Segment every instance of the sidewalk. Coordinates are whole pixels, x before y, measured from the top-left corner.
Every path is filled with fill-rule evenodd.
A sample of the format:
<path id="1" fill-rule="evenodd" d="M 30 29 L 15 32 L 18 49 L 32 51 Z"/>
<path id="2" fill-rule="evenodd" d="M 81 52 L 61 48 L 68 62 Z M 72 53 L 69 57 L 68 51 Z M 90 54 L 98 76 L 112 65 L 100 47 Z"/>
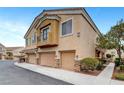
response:
<path id="1" fill-rule="evenodd" d="M 98 84 L 102 84 L 106 85 L 107 84 L 111 84 L 111 79 L 114 69 L 115 64 L 111 63 L 96 77 L 96 83 Z"/>
<path id="2" fill-rule="evenodd" d="M 47 67 L 35 65 L 26 63 L 15 63 L 16 66 L 24 68 L 35 72 L 49 76 L 63 81 L 78 85 L 104 85 L 119 84 L 124 84 L 124 82 L 119 81 L 115 80 L 111 80 L 111 78 L 113 71 L 114 67 L 114 63 L 110 63 L 98 76 L 93 76 L 84 74 L 78 73 L 71 71 L 64 70 L 60 69 Z"/>

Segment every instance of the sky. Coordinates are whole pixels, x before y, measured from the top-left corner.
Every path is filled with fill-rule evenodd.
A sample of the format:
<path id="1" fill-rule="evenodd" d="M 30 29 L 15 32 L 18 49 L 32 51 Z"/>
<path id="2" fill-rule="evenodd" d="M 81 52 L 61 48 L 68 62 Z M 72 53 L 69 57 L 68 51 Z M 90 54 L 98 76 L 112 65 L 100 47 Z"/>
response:
<path id="1" fill-rule="evenodd" d="M 20 8 L 14 7 L 16 8 L 0 8 L 0 43 L 2 43 L 4 45 L 9 47 L 14 46 L 25 46 L 25 43 L 24 36 L 32 22 L 35 17 L 45 9 L 45 10 L 50 9 L 57 9 L 57 7 L 53 8 L 55 7 L 50 8 L 52 7 L 45 8 L 47 7 L 38 7 L 32 8 L 34 7 L 26 8 Z M 111 26 L 115 25 L 121 18 L 124 18 L 124 11 L 123 13 L 124 8 L 102 8 L 98 7 L 96 8 L 88 7 L 86 8 L 85 8 L 92 19 L 101 32 L 105 34 L 106 32 L 110 30 Z"/>
<path id="2" fill-rule="evenodd" d="M 101 7 L 96 7 L 94 8 L 86 8 L 87 11 L 90 16 L 95 23 L 98 28 L 99 28 L 100 32 L 104 34 L 108 32 L 112 26 L 116 25 L 119 20 L 124 19 L 124 8 L 122 7 L 123 8 L 119 7 L 118 8 L 116 7 L 103 7 L 105 8 Z"/>

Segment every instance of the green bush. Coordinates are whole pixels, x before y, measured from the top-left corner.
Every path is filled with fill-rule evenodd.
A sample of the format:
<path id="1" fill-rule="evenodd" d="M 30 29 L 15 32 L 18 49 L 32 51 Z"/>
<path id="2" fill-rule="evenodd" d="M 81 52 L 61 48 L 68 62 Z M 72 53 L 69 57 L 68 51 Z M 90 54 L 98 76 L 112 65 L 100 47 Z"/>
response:
<path id="1" fill-rule="evenodd" d="M 115 62 L 114 60 L 115 64 L 115 66 L 119 66 L 120 64 L 120 58 L 115 58 Z"/>
<path id="2" fill-rule="evenodd" d="M 120 65 L 120 70 L 123 71 L 124 71 L 124 65 Z"/>
<path id="3" fill-rule="evenodd" d="M 106 64 L 107 60 L 104 58 L 97 58 L 101 63 L 102 64 Z"/>
<path id="4" fill-rule="evenodd" d="M 102 70 L 103 66 L 103 63 L 100 61 L 96 69 L 98 70 Z"/>
<path id="5" fill-rule="evenodd" d="M 115 65 L 116 67 L 120 65 L 120 61 L 116 60 L 115 61 Z"/>
<path id="6" fill-rule="evenodd" d="M 118 58 L 116 58 L 114 59 L 120 61 L 122 59 Z"/>
<path id="7" fill-rule="evenodd" d="M 119 74 L 115 74 L 115 78 L 119 80 L 124 80 L 124 74 L 117 73 Z"/>
<path id="8" fill-rule="evenodd" d="M 99 63 L 99 61 L 95 58 L 85 58 L 80 61 L 81 67 L 81 69 L 89 70 L 93 70 L 92 71 L 96 69 Z"/>

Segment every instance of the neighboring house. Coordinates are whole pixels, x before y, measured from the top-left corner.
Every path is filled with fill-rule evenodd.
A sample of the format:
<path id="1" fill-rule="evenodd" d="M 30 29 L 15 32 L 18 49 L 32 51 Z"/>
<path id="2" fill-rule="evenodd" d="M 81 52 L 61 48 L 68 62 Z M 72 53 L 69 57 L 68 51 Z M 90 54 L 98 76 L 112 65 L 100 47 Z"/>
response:
<path id="1" fill-rule="evenodd" d="M 105 54 L 105 58 L 107 54 L 113 55 L 112 56 L 113 62 L 114 60 L 114 59 L 119 57 L 117 53 L 116 49 L 109 49 L 111 50 L 106 50 Z M 122 49 L 121 52 L 121 56 L 124 60 L 124 51 Z"/>
<path id="2" fill-rule="evenodd" d="M 20 61 L 20 57 L 21 58 L 25 56 L 23 52 L 22 52 L 24 49 L 24 47 L 19 47 L 21 48 L 18 48 L 12 51 L 13 55 L 13 60 L 16 61 Z"/>
<path id="3" fill-rule="evenodd" d="M 5 59 L 12 60 L 14 60 L 16 53 L 15 55 L 15 51 L 18 53 L 19 52 L 15 50 L 22 48 L 24 47 L 6 47 L 5 55 Z"/>
<path id="4" fill-rule="evenodd" d="M 0 60 L 6 59 L 5 58 L 5 51 L 6 49 L 4 45 L 0 43 Z"/>
<path id="5" fill-rule="evenodd" d="M 96 38 L 102 35 L 84 8 L 67 8 L 65 9 L 49 10 L 45 10 L 35 18 L 33 22 L 27 32 L 24 37 L 26 41 L 26 48 L 24 51 L 26 54 L 26 58 L 28 63 L 36 64 L 44 66 L 55 67 L 70 70 L 80 70 L 76 65 L 80 59 L 87 57 L 99 57 L 100 55 L 100 51 L 98 49 L 96 53 Z M 99 54 L 95 54 L 98 52 L 99 51 Z"/>
<path id="6" fill-rule="evenodd" d="M 0 60 L 16 60 L 17 62 L 17 58 L 19 61 L 19 57 L 20 57 L 24 56 L 25 55 L 19 52 L 23 52 L 21 51 L 25 48 L 23 47 L 6 47 L 2 44 L 0 42 Z"/>

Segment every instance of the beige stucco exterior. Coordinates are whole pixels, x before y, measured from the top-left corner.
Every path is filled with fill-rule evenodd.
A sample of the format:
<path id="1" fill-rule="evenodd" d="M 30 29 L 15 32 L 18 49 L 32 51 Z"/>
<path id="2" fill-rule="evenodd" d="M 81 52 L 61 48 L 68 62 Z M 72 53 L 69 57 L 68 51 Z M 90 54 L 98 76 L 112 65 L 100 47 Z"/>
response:
<path id="1" fill-rule="evenodd" d="M 37 57 L 38 61 L 44 60 L 45 56 L 44 58 L 41 58 L 41 55 L 45 52 L 55 52 L 55 58 L 56 66 L 59 66 L 57 67 L 62 68 L 62 60 L 67 60 L 71 61 L 74 60 L 74 62 L 68 62 L 63 64 L 68 65 L 73 67 L 71 69 L 75 67 L 75 62 L 78 61 L 83 58 L 88 57 L 95 57 L 95 51 L 96 37 L 100 36 L 100 32 L 98 31 L 96 31 L 95 24 L 90 24 L 91 18 L 89 22 L 87 18 L 86 19 L 86 15 L 84 16 L 81 11 L 82 11 L 81 9 L 74 9 L 74 11 L 70 10 L 66 11 L 67 10 L 54 11 L 53 13 L 48 11 L 47 14 L 55 14 L 60 18 L 59 22 L 58 20 L 55 26 L 54 24 L 54 29 L 52 29 L 51 33 L 55 32 L 56 30 L 56 34 L 53 35 L 58 35 L 53 37 L 55 37 L 54 39 L 56 43 L 57 41 L 57 46 L 50 47 L 44 48 L 37 47 L 37 44 L 28 46 L 26 46 L 26 49 L 37 49 L 35 56 L 38 55 Z M 64 36 L 61 35 L 62 25 L 62 23 L 71 19 L 72 19 L 72 33 L 70 35 Z M 35 30 L 37 32 L 39 31 L 34 28 L 31 29 L 33 30 L 28 31 L 25 36 L 25 38 L 32 36 L 32 32 L 33 34 Z M 65 55 L 69 56 L 67 57 L 62 55 L 62 53 Z M 65 53 L 65 54 L 63 53 L 68 51 L 69 53 Z M 79 11 L 80 10 L 81 13 L 78 13 Z M 35 41 L 39 42 L 38 40 Z M 74 51 L 75 52 L 70 52 L 72 51 Z M 37 35 L 39 35 L 38 32 Z M 28 52 L 27 55 L 29 55 Z M 45 66 L 47 64 L 46 62 Z M 72 64 L 74 65 L 69 65 Z M 44 14 L 43 16 L 45 16 Z M 57 28 L 59 29 L 56 29 Z M 70 54 L 70 57 L 69 55 Z M 48 58 L 49 60 L 49 57 Z M 48 63 L 49 65 L 49 62 Z M 63 67 L 64 69 L 64 66 Z M 66 66 L 65 67 L 66 69 Z"/>
<path id="2" fill-rule="evenodd" d="M 59 37 L 59 46 L 52 48 L 43 49 L 39 49 L 39 51 L 45 51 L 43 52 L 47 51 L 45 52 L 50 51 L 54 51 L 59 52 L 57 51 L 72 50 L 76 50 L 76 52 L 75 57 L 76 55 L 80 58 L 79 59 L 86 57 L 95 57 L 95 42 L 96 38 L 98 35 L 87 22 L 82 16 L 83 15 L 60 15 L 61 19 L 60 28 L 59 32 L 60 30 Z M 72 19 L 73 23 L 73 34 L 68 36 L 62 37 L 61 34 L 61 23 L 69 19 Z M 77 37 L 77 33 L 80 33 L 80 37 Z M 59 59 L 59 53 L 56 53 L 56 54 Z"/>
<path id="3" fill-rule="evenodd" d="M 24 47 L 19 47 L 21 48 L 18 48 L 12 51 L 13 55 L 13 60 L 18 62 L 19 60 L 20 62 L 20 57 L 24 56 L 24 53 L 21 52 L 24 50 Z"/>
<path id="4" fill-rule="evenodd" d="M 0 44 L 0 60 L 4 60 L 5 58 L 5 53 L 6 49 L 4 45 Z"/>

